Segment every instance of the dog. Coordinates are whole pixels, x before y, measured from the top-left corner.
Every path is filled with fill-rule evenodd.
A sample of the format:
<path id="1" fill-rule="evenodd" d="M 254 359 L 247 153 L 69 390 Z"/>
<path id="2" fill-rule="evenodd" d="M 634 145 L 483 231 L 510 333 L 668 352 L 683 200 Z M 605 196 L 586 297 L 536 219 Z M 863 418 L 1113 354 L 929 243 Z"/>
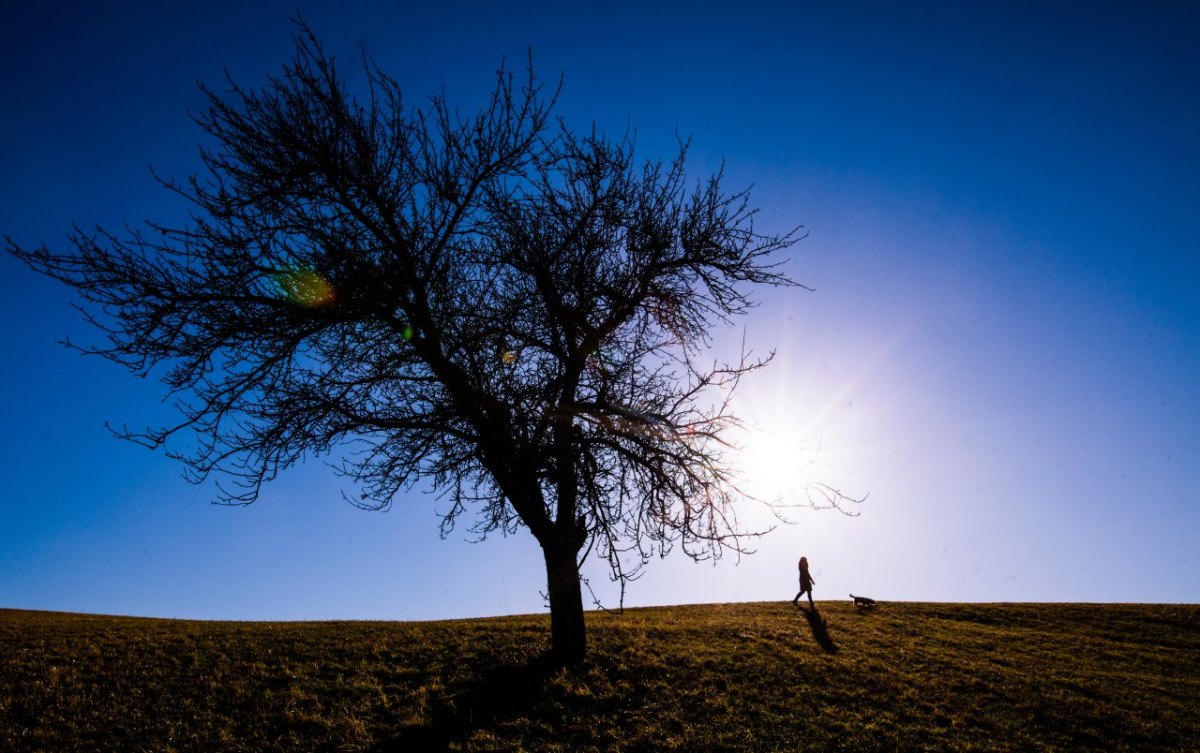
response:
<path id="1" fill-rule="evenodd" d="M 850 594 L 856 607 L 874 607 L 877 603 L 875 599 L 863 596 L 857 596 Z"/>

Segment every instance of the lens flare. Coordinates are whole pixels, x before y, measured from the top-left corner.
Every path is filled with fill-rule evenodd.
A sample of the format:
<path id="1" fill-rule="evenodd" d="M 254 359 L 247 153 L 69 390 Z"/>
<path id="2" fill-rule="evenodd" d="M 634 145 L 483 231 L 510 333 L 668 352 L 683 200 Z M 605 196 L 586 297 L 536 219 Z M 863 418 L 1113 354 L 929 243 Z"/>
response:
<path id="1" fill-rule="evenodd" d="M 285 299 L 296 305 L 308 308 L 321 308 L 332 304 L 336 298 L 335 290 L 326 279 L 310 268 L 295 268 L 276 274 L 274 279 Z"/>

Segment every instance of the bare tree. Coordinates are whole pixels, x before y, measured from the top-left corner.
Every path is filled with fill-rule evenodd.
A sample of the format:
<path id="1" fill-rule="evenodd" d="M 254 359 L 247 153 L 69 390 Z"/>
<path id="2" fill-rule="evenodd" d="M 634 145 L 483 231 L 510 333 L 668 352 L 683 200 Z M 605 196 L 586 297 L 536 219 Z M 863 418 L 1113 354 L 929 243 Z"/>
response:
<path id="1" fill-rule="evenodd" d="M 181 459 L 196 483 L 217 474 L 221 502 L 252 503 L 266 480 L 307 457 L 331 455 L 354 486 L 353 504 L 380 509 L 418 482 L 446 496 L 443 532 L 469 513 L 479 534 L 527 528 L 541 545 L 547 570 L 553 653 L 561 663 L 575 663 L 587 654 L 579 565 L 589 553 L 605 559 L 623 585 L 652 555 L 678 546 L 697 559 L 744 546 L 732 505 L 740 497 L 728 458 L 729 397 L 740 376 L 764 364 L 744 356 L 734 364 L 701 363 L 711 328 L 748 310 L 752 285 L 792 285 L 770 258 L 799 237 L 758 234 L 745 193 L 725 193 L 720 174 L 694 184 L 685 180 L 686 143 L 672 162 L 637 163 L 631 140 L 572 132 L 550 115 L 555 99 L 531 73 L 520 79 L 502 69 L 486 107 L 465 119 L 438 96 L 419 109 L 405 106 L 397 82 L 368 62 L 362 96 L 352 94 L 311 31 L 301 26 L 294 58 L 260 89 L 205 90 L 209 104 L 193 118 L 210 139 L 200 151 L 206 173 L 183 182 L 161 181 L 193 205 L 191 224 L 112 233 L 75 231 L 68 252 L 21 248 L 8 238 L 7 250 L 36 270 L 74 286 L 84 300 L 85 317 L 106 334 L 104 345 L 86 349 L 142 374 L 159 373 L 182 417 L 174 426 L 116 433 Z"/>

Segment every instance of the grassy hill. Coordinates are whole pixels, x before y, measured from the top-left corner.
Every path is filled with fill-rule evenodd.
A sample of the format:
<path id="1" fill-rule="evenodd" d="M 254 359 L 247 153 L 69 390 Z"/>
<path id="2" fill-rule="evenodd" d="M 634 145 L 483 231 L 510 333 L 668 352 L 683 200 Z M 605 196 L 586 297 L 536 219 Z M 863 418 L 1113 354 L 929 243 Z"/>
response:
<path id="1" fill-rule="evenodd" d="M 1200 605 L 889 604 L 859 613 L 848 602 L 820 604 L 837 652 L 822 651 L 802 613 L 785 603 L 686 606 L 588 614 L 593 659 L 581 669 L 550 674 L 537 659 L 547 644 L 548 618 L 539 616 L 419 623 L 247 623 L 158 620 L 0 610 L 0 751 L 159 751 L 682 750 L 1200 750 Z"/>

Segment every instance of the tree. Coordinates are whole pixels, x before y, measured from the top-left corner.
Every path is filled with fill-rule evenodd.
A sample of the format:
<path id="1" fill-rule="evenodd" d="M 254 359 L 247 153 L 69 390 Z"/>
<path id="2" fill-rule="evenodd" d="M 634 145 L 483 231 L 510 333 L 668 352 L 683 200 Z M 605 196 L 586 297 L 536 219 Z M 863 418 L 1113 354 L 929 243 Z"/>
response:
<path id="1" fill-rule="evenodd" d="M 740 496 L 727 455 L 731 415 L 728 397 L 741 376 L 767 362 L 743 356 L 735 364 L 701 364 L 711 328 L 747 311 L 753 285 L 795 285 L 775 268 L 772 256 L 800 236 L 759 234 L 744 192 L 726 193 L 720 174 L 690 185 L 685 176 L 686 143 L 671 162 L 637 163 L 631 140 L 572 132 L 550 114 L 555 101 L 531 72 L 521 80 L 502 69 L 489 101 L 474 117 L 461 118 L 440 96 L 418 110 L 404 105 L 398 83 L 368 62 L 362 98 L 352 94 L 316 38 L 301 25 L 294 58 L 260 89 L 204 90 L 208 106 L 192 117 L 206 135 L 203 176 L 162 184 L 192 204 L 192 220 L 181 228 L 154 224 L 123 234 L 75 231 L 65 253 L 7 243 L 10 254 L 79 291 L 87 320 L 105 333 L 104 345 L 87 349 L 142 375 L 156 372 L 177 402 L 181 421 L 168 427 L 115 432 L 182 460 L 193 482 L 218 476 L 219 502 L 249 504 L 275 474 L 310 456 L 332 456 L 355 489 L 352 503 L 378 510 L 418 482 L 447 496 L 443 533 L 469 512 L 479 534 L 529 529 L 545 555 L 554 657 L 568 665 L 587 654 L 579 564 L 590 554 L 605 558 L 623 587 L 652 555 L 678 546 L 697 559 L 744 548 L 732 505 Z"/>

